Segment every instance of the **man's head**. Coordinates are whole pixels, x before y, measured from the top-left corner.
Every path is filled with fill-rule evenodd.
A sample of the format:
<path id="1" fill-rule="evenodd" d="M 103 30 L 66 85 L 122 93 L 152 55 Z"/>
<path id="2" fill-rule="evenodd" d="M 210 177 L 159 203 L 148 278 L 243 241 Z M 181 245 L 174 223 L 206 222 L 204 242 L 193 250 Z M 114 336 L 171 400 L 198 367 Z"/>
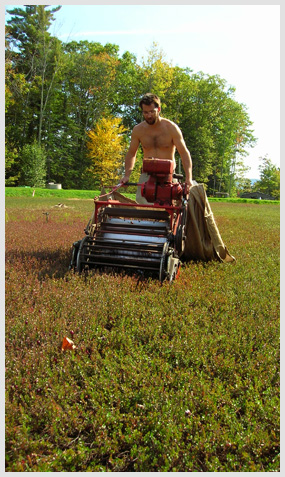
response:
<path id="1" fill-rule="evenodd" d="M 150 93 L 146 93 L 142 98 L 139 104 L 142 110 L 144 117 L 145 121 L 149 124 L 152 125 L 156 123 L 159 117 L 159 114 L 161 109 L 160 104 L 160 99 L 155 95 Z"/>
<path id="2" fill-rule="evenodd" d="M 159 97 L 154 94 L 150 93 L 146 93 L 142 98 L 139 104 L 142 110 L 142 106 L 144 105 L 148 105 L 149 107 L 153 102 L 156 108 L 160 108 L 161 107 L 161 103 Z"/>

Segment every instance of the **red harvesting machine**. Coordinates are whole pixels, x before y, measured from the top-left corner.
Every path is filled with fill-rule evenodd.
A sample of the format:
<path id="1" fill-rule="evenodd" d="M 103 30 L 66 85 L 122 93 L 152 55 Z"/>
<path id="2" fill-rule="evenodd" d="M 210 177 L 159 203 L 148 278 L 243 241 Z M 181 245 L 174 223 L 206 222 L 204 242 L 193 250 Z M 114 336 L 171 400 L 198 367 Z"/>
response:
<path id="1" fill-rule="evenodd" d="M 94 199 L 95 209 L 93 217 L 85 230 L 86 236 L 73 244 L 72 257 L 70 267 L 79 272 L 95 269 L 119 271 L 123 270 L 133 273 L 155 276 L 162 282 L 166 279 L 171 281 L 177 277 L 185 244 L 185 234 L 187 211 L 187 199 L 186 186 L 181 183 L 182 176 L 174 173 L 174 161 L 162 159 L 144 159 L 143 164 L 143 171 L 149 175 L 148 180 L 141 184 L 128 183 L 124 185 L 136 185 L 141 187 L 141 195 L 146 199 L 147 203 L 141 204 L 110 199 L 106 200 Z"/>

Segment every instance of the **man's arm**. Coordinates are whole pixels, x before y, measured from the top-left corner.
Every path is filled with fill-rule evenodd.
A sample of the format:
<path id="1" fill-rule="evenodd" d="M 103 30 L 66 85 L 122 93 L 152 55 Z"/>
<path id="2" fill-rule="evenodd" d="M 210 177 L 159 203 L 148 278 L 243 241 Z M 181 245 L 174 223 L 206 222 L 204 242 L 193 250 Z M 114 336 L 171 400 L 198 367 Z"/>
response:
<path id="1" fill-rule="evenodd" d="M 124 183 L 128 182 L 135 163 L 137 151 L 139 146 L 140 142 L 139 138 L 137 134 L 136 127 L 133 130 L 131 137 L 131 141 L 129 147 L 129 148 L 125 157 L 125 174 L 123 178 L 122 178 L 120 182 Z"/>
<path id="2" fill-rule="evenodd" d="M 192 184 L 192 161 L 190 153 L 186 146 L 181 130 L 175 124 L 175 128 L 173 136 L 173 141 L 179 154 L 181 158 L 183 167 L 185 172 L 185 181 L 190 187 Z"/>

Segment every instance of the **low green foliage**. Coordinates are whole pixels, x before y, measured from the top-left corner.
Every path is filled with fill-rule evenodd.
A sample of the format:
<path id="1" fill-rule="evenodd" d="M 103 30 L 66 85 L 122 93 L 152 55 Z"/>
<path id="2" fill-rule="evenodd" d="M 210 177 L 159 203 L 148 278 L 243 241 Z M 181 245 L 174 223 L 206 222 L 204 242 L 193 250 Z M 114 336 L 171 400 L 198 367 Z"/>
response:
<path id="1" fill-rule="evenodd" d="M 39 198 L 35 196 L 24 199 L 6 197 L 6 472 L 132 472 L 268 472 L 279 471 L 279 292 L 279 205 L 217 202 L 212 204 L 212 209 L 225 244 L 237 259 L 236 264 L 190 262 L 183 266 L 179 278 L 171 284 L 131 276 L 94 273 L 87 276 L 79 276 L 68 270 L 72 243 L 84 236 L 84 229 L 93 209 L 92 200 L 65 201 L 66 208 L 58 208 L 56 198 Z M 73 340 L 77 348 L 72 351 L 60 351 L 64 335 Z"/>
<path id="2" fill-rule="evenodd" d="M 34 198 L 45 197 L 62 198 L 60 199 L 69 198 L 82 198 L 80 199 L 89 198 L 93 198 L 98 195 L 100 195 L 100 190 L 76 190 L 54 189 L 37 188 L 25 187 L 5 187 L 5 193 L 6 197 L 32 197 L 34 191 Z"/>
<path id="3" fill-rule="evenodd" d="M 27 187 L 5 187 L 5 193 L 6 197 L 32 197 L 34 190 L 34 197 L 39 198 L 48 197 L 62 199 L 70 198 L 79 199 L 92 199 L 100 195 L 100 190 L 75 190 L 35 188 Z M 223 198 L 209 197 L 210 202 L 242 203 L 261 204 L 279 204 L 281 201 L 269 200 L 264 200 L 240 198 Z M 136 192 L 136 187 L 131 186 L 123 190 L 121 188 L 119 191 L 128 197 L 135 200 Z M 109 192 L 113 189 L 109 187 L 105 190 Z"/>

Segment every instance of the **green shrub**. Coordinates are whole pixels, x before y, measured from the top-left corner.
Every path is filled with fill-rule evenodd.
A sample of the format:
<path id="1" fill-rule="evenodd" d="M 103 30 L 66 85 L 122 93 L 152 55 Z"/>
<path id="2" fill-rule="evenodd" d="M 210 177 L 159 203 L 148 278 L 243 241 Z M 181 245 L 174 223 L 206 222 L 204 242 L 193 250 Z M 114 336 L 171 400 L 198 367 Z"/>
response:
<path id="1" fill-rule="evenodd" d="M 27 186 L 36 187 L 40 187 L 44 186 L 46 179 L 46 174 L 47 170 L 46 163 L 46 155 L 44 150 L 36 141 L 32 144 L 26 144 L 23 148 L 21 152 L 21 176 L 20 183 Z"/>

